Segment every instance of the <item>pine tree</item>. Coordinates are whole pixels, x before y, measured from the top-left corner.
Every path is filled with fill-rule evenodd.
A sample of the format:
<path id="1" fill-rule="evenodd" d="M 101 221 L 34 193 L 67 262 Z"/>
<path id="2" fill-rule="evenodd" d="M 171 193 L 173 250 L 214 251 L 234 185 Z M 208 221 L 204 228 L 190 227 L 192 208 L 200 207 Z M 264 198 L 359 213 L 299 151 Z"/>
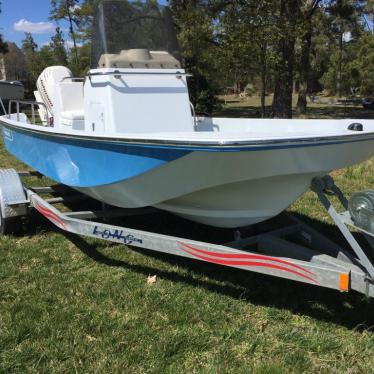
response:
<path id="1" fill-rule="evenodd" d="M 25 38 L 22 42 L 22 50 L 25 56 L 27 68 L 28 70 L 28 74 L 30 81 L 36 81 L 40 72 L 38 61 L 38 56 L 37 49 L 38 47 L 33 38 L 31 34 L 32 33 L 25 33 Z"/>
<path id="2" fill-rule="evenodd" d="M 59 65 L 67 66 L 68 62 L 67 59 L 67 55 L 65 47 L 65 43 L 61 29 L 58 27 L 56 28 L 56 32 L 55 34 L 51 39 L 50 47 L 54 55 L 54 59 L 56 64 Z"/>
<path id="3" fill-rule="evenodd" d="M 72 37 L 74 48 L 73 46 L 75 60 L 75 64 L 78 65 L 77 39 L 75 28 L 79 26 L 79 18 L 75 14 L 75 9 L 79 4 L 79 0 L 51 0 L 52 8 L 50 14 L 50 19 L 57 22 L 61 20 L 65 20 L 69 22 L 69 32 L 71 39 Z"/>
<path id="4" fill-rule="evenodd" d="M 293 80 L 295 57 L 296 30 L 297 22 L 300 16 L 298 13 L 298 0 L 280 0 L 279 11 L 279 18 L 277 24 L 278 28 L 277 35 L 277 42 L 276 49 L 277 59 L 275 65 L 275 82 L 273 102 L 272 107 L 274 118 L 292 118 L 292 104 Z"/>
<path id="5" fill-rule="evenodd" d="M 303 0 L 301 7 L 301 21 L 300 28 L 301 33 L 300 37 L 301 41 L 301 52 L 299 68 L 300 78 L 300 86 L 297 107 L 297 112 L 300 113 L 305 114 L 307 110 L 307 100 L 308 88 L 310 77 L 310 56 L 312 44 L 313 30 L 313 17 L 322 0 Z"/>

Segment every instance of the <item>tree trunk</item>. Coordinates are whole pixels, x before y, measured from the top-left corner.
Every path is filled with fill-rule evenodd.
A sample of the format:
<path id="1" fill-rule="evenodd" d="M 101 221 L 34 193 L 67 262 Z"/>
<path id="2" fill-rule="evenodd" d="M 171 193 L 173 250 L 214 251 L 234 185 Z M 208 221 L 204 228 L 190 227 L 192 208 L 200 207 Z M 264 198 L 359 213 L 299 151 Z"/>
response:
<path id="1" fill-rule="evenodd" d="M 263 119 L 266 115 L 266 106 L 265 102 L 266 98 L 267 80 L 267 46 L 265 42 L 261 50 L 261 115 Z"/>
<path id="2" fill-rule="evenodd" d="M 300 62 L 300 76 L 299 93 L 297 105 L 297 112 L 301 114 L 305 114 L 307 110 L 307 100 L 308 88 L 310 73 L 310 54 L 312 35 L 312 28 L 311 19 L 307 19 L 306 30 L 303 36 L 302 41 L 302 46 Z"/>
<path id="3" fill-rule="evenodd" d="M 280 24 L 282 34 L 278 43 L 278 54 L 279 58 L 276 67 L 275 88 L 273 102 L 273 116 L 276 118 L 292 118 L 292 103 L 293 81 L 294 56 L 295 44 L 294 30 L 295 14 L 298 4 L 298 0 L 281 0 L 280 11 Z"/>
<path id="4" fill-rule="evenodd" d="M 77 49 L 76 38 L 73 26 L 73 21 L 69 6 L 68 2 L 66 2 L 67 13 L 69 21 L 69 29 L 73 42 L 74 52 L 76 67 L 78 67 L 78 54 Z"/>
<path id="5" fill-rule="evenodd" d="M 292 118 L 292 103 L 293 81 L 294 45 L 295 45 L 294 40 L 285 40 L 280 43 L 281 57 L 278 65 L 276 79 L 273 103 L 273 116 L 276 118 Z"/>
<path id="6" fill-rule="evenodd" d="M 343 50 L 343 37 L 344 35 L 342 31 L 339 36 L 339 55 L 338 68 L 337 87 L 337 93 L 338 97 L 341 97 L 342 95 L 341 82 L 342 84 L 342 68 Z"/>

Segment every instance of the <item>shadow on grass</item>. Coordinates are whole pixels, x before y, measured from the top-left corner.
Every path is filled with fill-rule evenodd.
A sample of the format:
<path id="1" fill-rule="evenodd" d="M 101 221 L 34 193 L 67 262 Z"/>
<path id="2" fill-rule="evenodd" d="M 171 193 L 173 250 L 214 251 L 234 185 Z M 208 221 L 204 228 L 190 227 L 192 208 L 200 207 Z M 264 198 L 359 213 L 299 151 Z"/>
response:
<path id="1" fill-rule="evenodd" d="M 351 329 L 364 330 L 370 330 L 374 325 L 374 301 L 354 292 L 347 294 L 342 294 L 336 291 L 246 271 L 146 250 L 132 248 L 133 250 L 153 258 L 187 269 L 189 274 L 182 275 L 172 271 L 167 271 L 152 267 L 130 264 L 125 261 L 111 258 L 100 251 L 108 246 L 108 242 L 96 241 L 89 242 L 83 238 L 60 230 L 35 211 L 12 236 L 35 236 L 43 232 L 60 232 L 87 256 L 99 263 L 112 267 L 119 267 L 145 275 L 156 275 L 163 279 L 175 282 L 181 282 L 195 287 L 199 287 L 237 299 L 243 300 L 253 304 L 289 310 L 293 313 L 306 315 L 323 321 L 335 323 Z M 162 211 L 156 213 L 111 220 L 111 224 L 184 238 L 220 244 L 228 242 L 233 240 L 233 230 L 214 228 L 191 222 Z M 291 214 L 309 225 L 346 249 L 347 245 L 336 226 L 327 224 L 296 213 Z M 283 214 L 271 220 L 251 227 L 247 235 L 253 235 L 287 224 L 288 218 Z M 78 206 L 71 204 L 70 208 L 82 210 L 93 206 L 93 201 L 80 202 Z M 361 235 L 357 235 L 357 239 L 367 246 Z M 111 246 L 120 246 L 113 242 Z"/>
<path id="2" fill-rule="evenodd" d="M 99 242 L 91 243 L 79 236 L 64 232 L 62 234 L 86 255 L 96 262 L 112 267 L 120 267 L 146 276 L 155 275 L 162 279 L 177 282 L 182 282 L 194 287 L 199 287 L 256 305 L 288 310 L 296 314 L 306 315 L 319 320 L 336 324 L 360 331 L 371 330 L 374 325 L 374 301 L 354 292 L 343 294 L 336 291 L 237 269 L 230 268 L 171 255 L 134 248 L 133 250 L 148 256 L 186 269 L 194 274 L 182 275 L 172 271 L 167 271 L 152 267 L 127 263 L 126 261 L 114 259 L 102 253 L 103 243 Z M 232 230 L 220 230 L 192 223 L 162 212 L 145 217 L 131 217 L 131 228 L 157 231 L 182 237 L 221 243 L 232 239 Z M 304 216 L 293 214 L 314 228 L 339 244 L 344 244 L 336 227 Z M 276 219 L 282 220 L 282 215 Z"/>
<path id="3" fill-rule="evenodd" d="M 83 238 L 60 230 L 35 211 L 12 236 L 35 236 L 43 232 L 49 231 L 60 232 L 87 256 L 99 263 L 112 267 L 119 267 L 142 274 L 146 276 L 155 274 L 163 279 L 175 282 L 181 282 L 195 287 L 199 287 L 237 299 L 243 300 L 253 304 L 289 310 L 293 313 L 307 315 L 313 318 L 338 324 L 351 329 L 362 330 L 370 330 L 374 325 L 374 301 L 354 292 L 347 294 L 342 294 L 336 291 L 246 271 L 146 250 L 132 248 L 133 250 L 148 256 L 186 269 L 193 274 L 182 275 L 172 271 L 167 271 L 152 267 L 130 264 L 125 261 L 111 258 L 101 252 L 108 244 L 98 240 L 93 242 L 89 242 Z M 233 230 L 218 229 L 191 222 L 161 211 L 151 214 L 111 220 L 111 224 L 190 239 L 220 244 L 233 240 Z M 292 212 L 292 215 L 298 218 L 346 249 L 346 244 L 336 226 L 327 224 Z M 253 235 L 286 223 L 287 217 L 282 214 L 274 219 L 252 227 L 247 234 Z M 359 234 L 358 238 L 365 246 L 365 242 Z M 120 245 L 112 243 L 112 247 Z"/>

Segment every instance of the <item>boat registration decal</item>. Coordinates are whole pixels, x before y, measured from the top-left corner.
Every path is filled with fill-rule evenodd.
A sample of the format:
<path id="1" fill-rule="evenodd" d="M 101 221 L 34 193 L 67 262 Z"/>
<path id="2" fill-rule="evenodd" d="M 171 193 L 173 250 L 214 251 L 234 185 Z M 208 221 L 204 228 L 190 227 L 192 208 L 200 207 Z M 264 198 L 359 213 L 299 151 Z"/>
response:
<path id="1" fill-rule="evenodd" d="M 13 141 L 13 135 L 12 130 L 11 130 L 7 128 L 3 127 L 3 132 L 4 138 L 6 138 L 8 140 Z"/>
<path id="2" fill-rule="evenodd" d="M 125 234 L 123 230 L 119 230 L 117 229 L 113 230 L 107 229 L 100 230 L 100 226 L 95 226 L 94 230 L 93 231 L 93 235 L 97 236 L 103 239 L 115 239 L 119 241 L 123 242 L 123 244 L 130 245 L 135 242 L 141 244 L 143 243 L 143 240 L 139 239 L 135 237 L 131 234 Z"/>

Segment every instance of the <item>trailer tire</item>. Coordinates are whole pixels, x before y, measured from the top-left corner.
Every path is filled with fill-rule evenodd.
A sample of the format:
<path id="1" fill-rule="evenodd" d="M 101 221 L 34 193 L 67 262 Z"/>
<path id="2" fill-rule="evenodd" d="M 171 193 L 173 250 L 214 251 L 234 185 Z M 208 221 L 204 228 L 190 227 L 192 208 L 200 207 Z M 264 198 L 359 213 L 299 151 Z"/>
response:
<path id="1" fill-rule="evenodd" d="M 7 219 L 3 216 L 1 206 L 0 207 L 0 235 L 5 235 L 7 231 L 8 227 L 8 223 L 9 223 L 8 219 Z"/>
<path id="2" fill-rule="evenodd" d="M 4 235 L 14 234 L 18 234 L 22 232 L 22 228 L 23 226 L 22 221 L 23 223 L 22 216 L 5 218 L 1 213 L 0 216 L 0 237 Z"/>

